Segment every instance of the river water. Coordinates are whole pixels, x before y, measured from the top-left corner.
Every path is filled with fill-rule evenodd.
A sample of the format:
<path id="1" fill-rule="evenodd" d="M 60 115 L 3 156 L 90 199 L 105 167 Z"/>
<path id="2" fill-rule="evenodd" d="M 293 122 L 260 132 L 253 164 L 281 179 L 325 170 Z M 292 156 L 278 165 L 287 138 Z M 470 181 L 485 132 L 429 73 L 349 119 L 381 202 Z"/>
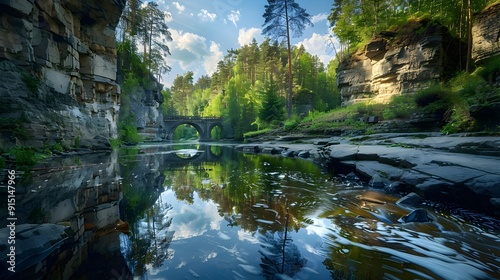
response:
<path id="1" fill-rule="evenodd" d="M 433 221 L 426 223 L 402 223 L 398 220 L 413 209 L 394 204 L 399 197 L 367 188 L 360 182 L 335 177 L 308 160 L 270 155 L 245 154 L 223 145 L 186 144 L 173 146 L 165 144 L 122 148 L 112 154 L 73 157 L 37 167 L 32 175 L 25 174 L 18 188 L 18 226 L 42 224 L 64 226 L 66 234 L 57 250 L 32 253 L 26 248 L 18 252 L 18 267 L 24 269 L 24 273 L 2 275 L 13 279 L 36 275 L 52 279 L 337 279 L 500 279 L 500 226 L 497 220 L 465 211 L 450 211 L 424 205 Z M 19 233 L 18 239 L 40 238 L 35 234 Z M 46 261 L 35 261 L 34 255 L 47 257 Z M 19 241 L 17 246 L 28 246 Z"/>

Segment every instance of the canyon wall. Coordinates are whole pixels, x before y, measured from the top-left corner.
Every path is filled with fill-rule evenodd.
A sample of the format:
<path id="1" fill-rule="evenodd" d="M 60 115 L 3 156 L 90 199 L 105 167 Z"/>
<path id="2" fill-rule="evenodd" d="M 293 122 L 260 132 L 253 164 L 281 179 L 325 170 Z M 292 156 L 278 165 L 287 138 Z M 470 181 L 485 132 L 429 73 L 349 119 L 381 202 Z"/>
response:
<path id="1" fill-rule="evenodd" d="M 75 147 L 104 148 L 108 146 L 108 139 L 117 137 L 117 127 L 116 122 L 120 106 L 120 88 L 116 81 L 116 61 L 115 30 L 126 0 L 91 0 L 87 1 L 69 0 L 1 0 L 0 5 L 0 99 L 0 147 L 10 147 L 14 145 L 37 146 L 51 145 L 58 142 Z"/>
<path id="2" fill-rule="evenodd" d="M 391 97 L 398 94 L 413 93 L 428 86 L 432 81 L 436 81 L 451 74 L 461 67 L 461 57 L 465 57 L 466 52 L 465 48 L 461 47 L 457 39 L 452 38 L 444 27 L 434 22 L 427 20 L 411 22 L 395 31 L 386 31 L 373 38 L 365 47 L 360 49 L 341 63 L 337 70 L 337 82 L 342 98 L 343 105 L 369 100 L 378 103 L 387 103 Z"/>
<path id="3" fill-rule="evenodd" d="M 475 16 L 472 31 L 473 40 L 472 57 L 476 64 L 476 65 L 481 66 L 485 61 L 487 59 L 495 57 L 500 57 L 500 3 L 497 3 L 486 8 Z M 500 71 L 496 71 L 491 79 L 498 86 L 500 86 Z"/>

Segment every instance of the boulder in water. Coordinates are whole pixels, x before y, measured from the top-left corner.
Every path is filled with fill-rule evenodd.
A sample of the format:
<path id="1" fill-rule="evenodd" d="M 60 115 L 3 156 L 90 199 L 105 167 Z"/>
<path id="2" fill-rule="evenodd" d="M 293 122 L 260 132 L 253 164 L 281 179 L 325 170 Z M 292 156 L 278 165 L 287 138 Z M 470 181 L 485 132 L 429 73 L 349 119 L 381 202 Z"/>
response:
<path id="1" fill-rule="evenodd" d="M 403 197 L 396 202 L 396 204 L 401 205 L 405 205 L 416 206 L 420 204 L 423 200 L 423 198 L 419 195 L 413 192 L 412 192 Z"/>
<path id="2" fill-rule="evenodd" d="M 407 223 L 412 222 L 431 222 L 432 220 L 428 215 L 426 210 L 421 208 L 419 208 L 414 210 L 410 213 L 409 214 L 402 217 L 397 221 Z"/>

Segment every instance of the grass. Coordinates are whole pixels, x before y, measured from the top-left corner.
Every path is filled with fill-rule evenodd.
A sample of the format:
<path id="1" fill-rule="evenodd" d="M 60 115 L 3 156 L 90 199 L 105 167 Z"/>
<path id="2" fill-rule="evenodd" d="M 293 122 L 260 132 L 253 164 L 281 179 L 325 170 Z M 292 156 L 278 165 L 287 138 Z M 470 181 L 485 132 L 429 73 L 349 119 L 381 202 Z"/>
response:
<path id="1" fill-rule="evenodd" d="M 248 132 L 244 134 L 244 137 L 247 138 L 255 137 L 266 134 L 267 133 L 272 130 L 271 128 L 268 128 L 264 129 L 256 131 Z"/>

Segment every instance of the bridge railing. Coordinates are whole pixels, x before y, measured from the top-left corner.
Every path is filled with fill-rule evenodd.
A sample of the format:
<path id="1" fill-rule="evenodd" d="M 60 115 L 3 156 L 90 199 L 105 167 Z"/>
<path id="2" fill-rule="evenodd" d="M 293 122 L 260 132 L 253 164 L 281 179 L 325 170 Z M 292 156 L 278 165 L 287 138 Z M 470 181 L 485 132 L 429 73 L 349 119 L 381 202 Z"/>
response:
<path id="1" fill-rule="evenodd" d="M 224 118 L 222 117 L 217 117 L 211 116 L 207 117 L 195 116 L 164 116 L 164 119 L 167 120 L 221 120 Z"/>

